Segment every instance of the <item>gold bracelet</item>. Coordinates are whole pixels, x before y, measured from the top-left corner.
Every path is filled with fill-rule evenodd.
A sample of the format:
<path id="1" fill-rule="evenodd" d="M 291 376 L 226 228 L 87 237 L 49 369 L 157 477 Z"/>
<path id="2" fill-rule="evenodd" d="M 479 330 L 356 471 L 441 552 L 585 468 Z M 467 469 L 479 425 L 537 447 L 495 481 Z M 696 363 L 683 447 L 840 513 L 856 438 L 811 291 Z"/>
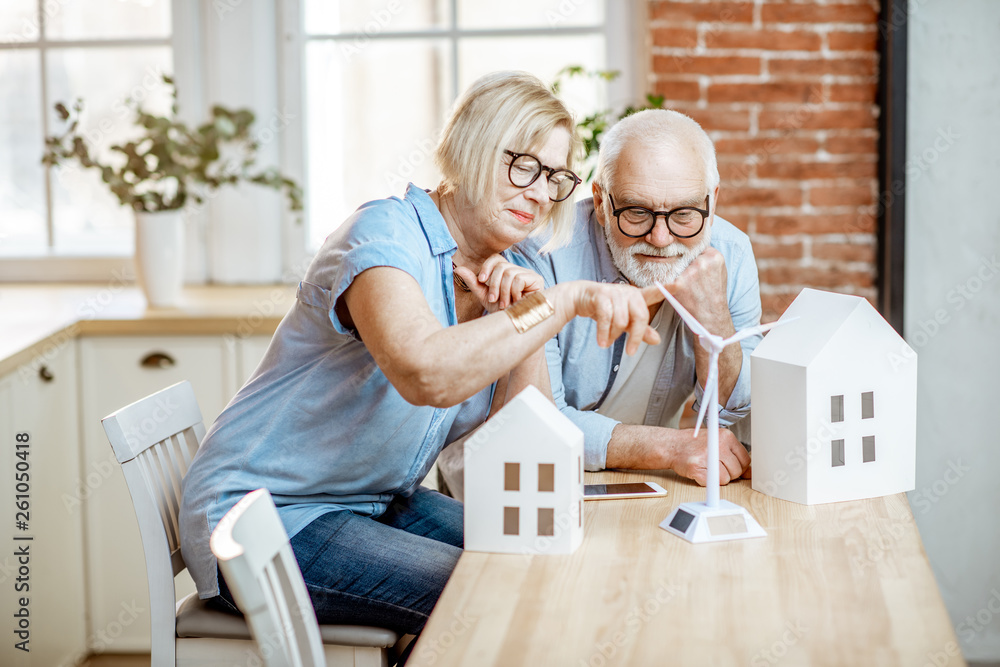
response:
<path id="1" fill-rule="evenodd" d="M 504 310 L 510 318 L 516 330 L 522 334 L 551 316 L 555 313 L 555 309 L 542 292 L 534 292 Z"/>

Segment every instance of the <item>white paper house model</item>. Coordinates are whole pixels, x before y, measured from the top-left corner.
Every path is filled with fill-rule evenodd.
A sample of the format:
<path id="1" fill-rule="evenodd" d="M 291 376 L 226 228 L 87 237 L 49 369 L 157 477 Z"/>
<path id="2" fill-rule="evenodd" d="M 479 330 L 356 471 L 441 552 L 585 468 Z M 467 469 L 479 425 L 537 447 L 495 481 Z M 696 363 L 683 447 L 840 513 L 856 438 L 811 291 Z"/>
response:
<path id="1" fill-rule="evenodd" d="M 771 331 L 751 355 L 752 398 L 752 488 L 771 496 L 804 504 L 812 504 L 854 500 L 904 492 L 915 488 L 917 355 L 864 298 L 804 288 L 781 317 L 800 319 Z"/>
<path id="2" fill-rule="evenodd" d="M 576 550 L 583 538 L 583 433 L 536 388 L 530 385 L 515 397 L 464 443 L 465 506 L 464 515 L 465 549 L 471 551 L 510 553 L 568 554 Z"/>

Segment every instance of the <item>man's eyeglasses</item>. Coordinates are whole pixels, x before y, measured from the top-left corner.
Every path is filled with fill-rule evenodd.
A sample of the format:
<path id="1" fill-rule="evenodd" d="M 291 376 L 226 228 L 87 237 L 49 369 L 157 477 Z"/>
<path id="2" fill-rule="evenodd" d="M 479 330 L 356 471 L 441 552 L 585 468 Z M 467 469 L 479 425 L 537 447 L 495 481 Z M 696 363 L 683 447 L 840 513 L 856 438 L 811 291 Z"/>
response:
<path id="1" fill-rule="evenodd" d="M 615 207 L 613 196 L 608 191 L 608 195 L 612 208 L 612 213 L 616 218 L 620 231 L 626 236 L 632 238 L 642 238 L 651 232 L 655 225 L 657 216 L 661 216 L 665 218 L 668 230 L 672 236 L 679 238 L 691 238 L 700 233 L 710 212 L 710 195 L 706 195 L 705 209 L 688 206 L 676 208 L 669 211 L 655 211 L 639 206 L 627 206 L 619 208 Z"/>
<path id="2" fill-rule="evenodd" d="M 543 165 L 538 158 L 533 155 L 524 153 L 516 153 L 509 150 L 503 151 L 512 158 L 508 171 L 510 181 L 515 187 L 526 188 L 532 185 L 544 171 L 547 175 L 548 193 L 549 199 L 554 202 L 559 202 L 568 198 L 582 181 L 576 174 L 567 169 L 556 169 Z"/>

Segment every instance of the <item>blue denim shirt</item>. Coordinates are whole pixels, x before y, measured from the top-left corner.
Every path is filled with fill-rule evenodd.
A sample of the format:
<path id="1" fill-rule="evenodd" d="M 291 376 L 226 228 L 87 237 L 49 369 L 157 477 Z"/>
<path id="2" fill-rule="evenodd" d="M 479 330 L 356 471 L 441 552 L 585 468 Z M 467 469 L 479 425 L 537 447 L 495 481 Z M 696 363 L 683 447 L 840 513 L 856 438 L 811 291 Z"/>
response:
<path id="1" fill-rule="evenodd" d="M 606 463 L 607 449 L 614 427 L 620 422 L 594 411 L 600 407 L 614 383 L 624 349 L 625 336 L 621 336 L 612 347 L 600 348 L 596 341 L 596 324 L 592 319 L 576 317 L 547 344 L 546 352 L 550 373 L 552 393 L 557 405 L 585 433 L 585 467 L 589 470 L 603 469 Z M 593 200 L 588 198 L 577 205 L 572 242 L 547 255 L 537 252 L 546 239 L 530 238 L 519 244 L 517 261 L 533 269 L 543 277 L 548 285 L 575 280 L 627 283 L 614 264 L 603 230 L 595 218 Z M 647 405 L 645 423 L 659 424 L 661 416 L 679 413 L 691 393 L 695 392 L 695 410 L 699 409 L 703 391 L 696 381 L 694 352 L 695 336 L 671 311 L 670 335 L 660 343 L 668 346 Z M 711 245 L 722 254 L 728 271 L 727 296 L 732 319 L 736 330 L 759 324 L 761 309 L 757 269 L 749 238 L 730 223 L 716 216 L 713 223 Z M 720 426 L 731 426 L 750 413 L 750 355 L 760 341 L 761 335 L 742 340 L 743 363 L 736 385 L 726 405 L 719 409 Z M 661 307 L 673 310 L 668 303 Z"/>
<path id="2" fill-rule="evenodd" d="M 411 185 L 403 199 L 393 198 L 366 203 L 327 239 L 310 265 L 291 308 L 281 322 L 259 367 L 211 427 L 185 478 L 180 519 L 182 554 L 203 599 L 218 594 L 216 562 L 209 549 L 209 535 L 222 516 L 247 492 L 264 486 L 271 491 L 289 537 L 326 512 L 344 510 L 375 517 L 383 513 L 395 495 L 410 495 L 420 483 L 445 444 L 481 424 L 487 416 L 493 385 L 459 405 L 448 409 L 409 405 L 388 381 L 361 340 L 338 319 L 333 306 L 358 274 L 375 266 L 392 266 L 407 272 L 419 283 L 430 308 L 444 327 L 457 324 L 451 259 L 457 246 L 436 206 L 425 192 Z"/>

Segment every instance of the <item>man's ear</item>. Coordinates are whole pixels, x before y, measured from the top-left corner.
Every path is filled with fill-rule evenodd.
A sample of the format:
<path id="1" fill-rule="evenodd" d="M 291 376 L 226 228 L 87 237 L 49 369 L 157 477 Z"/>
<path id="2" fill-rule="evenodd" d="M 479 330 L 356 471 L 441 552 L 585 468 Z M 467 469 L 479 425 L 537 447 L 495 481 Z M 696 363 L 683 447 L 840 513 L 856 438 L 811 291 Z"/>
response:
<path id="1" fill-rule="evenodd" d="M 596 218 L 599 224 L 603 227 L 605 224 L 603 202 L 603 191 L 596 181 L 592 183 L 592 192 Z"/>
<path id="2" fill-rule="evenodd" d="M 710 220 L 714 222 L 714 215 L 717 208 L 718 203 L 719 199 L 720 185 L 717 185 L 713 192 L 711 196 L 711 207 Z"/>

